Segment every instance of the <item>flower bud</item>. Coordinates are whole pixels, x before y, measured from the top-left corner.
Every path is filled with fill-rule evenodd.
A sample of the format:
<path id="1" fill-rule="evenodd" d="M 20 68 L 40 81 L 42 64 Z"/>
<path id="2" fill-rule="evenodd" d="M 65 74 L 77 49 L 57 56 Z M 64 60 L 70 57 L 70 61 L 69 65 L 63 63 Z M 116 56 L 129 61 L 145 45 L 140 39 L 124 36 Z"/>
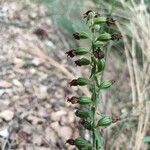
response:
<path id="1" fill-rule="evenodd" d="M 67 98 L 67 102 L 69 102 L 73 104 L 74 104 L 78 103 L 79 99 L 80 98 L 74 96 L 70 98 Z"/>
<path id="2" fill-rule="evenodd" d="M 85 139 L 81 137 L 76 138 L 75 140 L 73 139 L 69 139 L 65 142 L 71 145 L 75 145 L 78 149 L 87 148 L 92 148 L 92 146 L 90 142 Z"/>
<path id="3" fill-rule="evenodd" d="M 111 117 L 107 116 L 103 116 L 98 122 L 97 126 L 105 126 L 103 127 L 109 126 L 112 122 L 112 121 Z"/>
<path id="4" fill-rule="evenodd" d="M 105 65 L 105 59 L 102 59 L 98 60 L 97 64 L 98 72 L 100 72 L 104 69 Z"/>
<path id="5" fill-rule="evenodd" d="M 90 51 L 88 49 L 84 48 L 80 47 L 82 48 L 78 48 L 75 50 L 75 54 L 78 55 L 84 55 L 88 53 Z"/>
<path id="6" fill-rule="evenodd" d="M 107 22 L 106 21 L 106 17 L 99 17 L 94 19 L 94 24 L 99 24 Z"/>
<path id="7" fill-rule="evenodd" d="M 91 64 L 90 63 L 90 61 L 89 60 L 85 58 L 81 58 L 81 59 L 75 61 L 75 64 L 78 66 L 82 66 Z"/>
<path id="8" fill-rule="evenodd" d="M 70 83 L 70 86 L 75 86 L 79 85 L 80 86 L 84 86 L 88 84 L 89 82 L 90 81 L 86 79 L 81 77 L 77 79 L 73 79 Z"/>
<path id="9" fill-rule="evenodd" d="M 94 52 L 94 56 L 99 59 L 105 58 L 103 57 L 105 56 L 103 51 L 99 48 L 99 49 Z"/>
<path id="10" fill-rule="evenodd" d="M 92 102 L 91 98 L 90 97 L 82 96 L 80 97 L 79 98 L 79 104 L 85 105 L 86 104 L 91 104 Z"/>
<path id="11" fill-rule="evenodd" d="M 115 33 L 111 35 L 111 40 L 120 40 L 122 37 L 123 36 L 119 33 Z"/>
<path id="12" fill-rule="evenodd" d="M 82 118 L 88 118 L 90 116 L 89 111 L 83 110 L 77 110 L 75 113 L 76 116 Z"/>
<path id="13" fill-rule="evenodd" d="M 84 48 L 79 48 L 75 49 L 72 49 L 66 52 L 66 54 L 72 58 L 73 57 L 76 55 L 84 55 L 88 53 L 90 51 L 88 49 Z"/>
<path id="14" fill-rule="evenodd" d="M 105 43 L 101 41 L 96 41 L 95 43 L 94 41 L 94 46 L 95 48 L 99 47 L 104 46 Z"/>
<path id="15" fill-rule="evenodd" d="M 73 36 L 76 40 L 85 39 L 89 38 L 88 34 L 85 32 L 79 32 L 81 33 L 77 32 L 73 34 Z"/>
<path id="16" fill-rule="evenodd" d="M 102 81 L 100 85 L 100 89 L 106 89 L 112 86 L 115 81 L 113 80 L 109 81 Z"/>
<path id="17" fill-rule="evenodd" d="M 111 40 L 112 37 L 111 36 L 109 33 L 104 33 L 100 35 L 97 39 L 97 41 L 107 41 Z"/>

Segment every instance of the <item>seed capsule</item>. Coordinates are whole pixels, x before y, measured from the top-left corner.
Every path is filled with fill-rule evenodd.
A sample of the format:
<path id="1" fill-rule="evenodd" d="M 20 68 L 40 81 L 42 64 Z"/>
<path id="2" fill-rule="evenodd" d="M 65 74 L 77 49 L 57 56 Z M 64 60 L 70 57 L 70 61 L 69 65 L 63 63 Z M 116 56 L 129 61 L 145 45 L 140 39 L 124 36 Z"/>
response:
<path id="1" fill-rule="evenodd" d="M 105 23 L 107 18 L 105 17 L 97 17 L 96 19 L 95 17 L 94 24 L 100 24 Z"/>
<path id="2" fill-rule="evenodd" d="M 97 41 L 107 41 L 111 40 L 112 37 L 111 36 L 109 33 L 104 33 L 100 35 L 97 39 Z"/>
<path id="3" fill-rule="evenodd" d="M 100 89 L 106 89 L 112 86 L 115 81 L 113 80 L 109 81 L 102 81 L 100 85 Z"/>
<path id="4" fill-rule="evenodd" d="M 98 72 L 100 72 L 104 69 L 105 65 L 105 59 L 102 59 L 98 60 L 97 64 Z"/>
<path id="5" fill-rule="evenodd" d="M 72 49 L 66 52 L 66 54 L 72 58 L 76 55 L 84 55 L 88 53 L 90 51 L 88 49 L 84 48 L 78 48 L 76 49 Z"/>
<path id="6" fill-rule="evenodd" d="M 82 48 L 78 48 L 75 50 L 75 54 L 78 55 L 84 55 L 88 53 L 90 51 L 88 49 L 84 48 L 80 47 Z"/>
<path id="7" fill-rule="evenodd" d="M 88 118 L 90 116 L 89 111 L 81 110 L 77 110 L 75 113 L 76 116 L 82 118 Z"/>
<path id="8" fill-rule="evenodd" d="M 89 60 L 85 58 L 81 58 L 81 59 L 75 61 L 75 64 L 78 66 L 82 66 L 91 64 L 90 63 L 90 61 Z"/>
<path id="9" fill-rule="evenodd" d="M 89 82 L 90 81 L 86 79 L 81 77 L 77 79 L 73 79 L 70 83 L 70 86 L 75 86 L 79 85 L 80 86 L 84 86 L 88 84 Z"/>
<path id="10" fill-rule="evenodd" d="M 90 148 L 91 150 L 92 146 L 91 143 L 85 139 L 81 137 L 80 137 L 76 139 L 75 139 L 74 143 L 76 147 L 80 149 L 83 148 L 88 148 L 86 149 Z"/>
<path id="11" fill-rule="evenodd" d="M 77 32 L 73 34 L 73 36 L 76 40 L 85 39 L 89 38 L 88 34 L 85 32 L 79 32 L 81 33 Z"/>
<path id="12" fill-rule="evenodd" d="M 91 98 L 90 97 L 82 96 L 80 97 L 79 98 L 79 104 L 85 105 L 86 104 L 91 104 L 92 102 Z"/>
<path id="13" fill-rule="evenodd" d="M 94 44 L 95 49 L 96 48 L 99 47 L 104 46 L 105 42 L 100 41 L 96 41 Z"/>
<path id="14" fill-rule="evenodd" d="M 112 121 L 111 117 L 107 116 L 103 116 L 98 122 L 97 126 L 105 126 L 105 127 L 110 125 L 112 122 Z"/>
<path id="15" fill-rule="evenodd" d="M 75 140 L 73 139 L 69 139 L 65 142 L 71 145 L 75 145 L 76 147 L 80 149 L 85 148 L 92 148 L 92 146 L 90 142 L 85 139 L 81 137 L 76 138 Z"/>

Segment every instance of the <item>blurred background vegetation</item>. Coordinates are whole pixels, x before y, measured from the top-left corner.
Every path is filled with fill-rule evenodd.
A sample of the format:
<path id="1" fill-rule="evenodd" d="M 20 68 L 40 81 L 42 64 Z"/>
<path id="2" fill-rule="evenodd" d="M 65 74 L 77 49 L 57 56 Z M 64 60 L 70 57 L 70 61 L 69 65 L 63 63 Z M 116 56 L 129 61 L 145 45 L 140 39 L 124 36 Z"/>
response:
<path id="1" fill-rule="evenodd" d="M 149 114 L 148 108 L 150 95 L 148 91 L 150 91 L 149 86 L 150 82 L 149 78 L 150 74 L 150 30 L 150 1 L 148 0 L 90 0 L 46 0 L 36 0 L 38 3 L 46 6 L 48 10 L 49 15 L 53 20 L 56 26 L 65 34 L 67 39 L 70 46 L 76 46 L 81 44 L 73 41 L 72 34 L 76 31 L 86 31 L 87 27 L 85 23 L 82 19 L 83 13 L 90 9 L 98 11 L 101 14 L 111 15 L 117 19 L 117 28 L 112 28 L 107 31 L 110 32 L 116 32 L 118 29 L 123 35 L 123 41 L 119 42 L 114 45 L 110 45 L 107 49 L 109 53 L 109 58 L 107 67 L 108 73 L 105 74 L 109 77 L 111 77 L 110 73 L 114 73 L 117 80 L 118 81 L 116 85 L 109 94 L 104 93 L 103 98 L 105 100 L 104 104 L 104 108 L 103 112 L 121 115 L 123 116 L 125 113 L 125 118 L 118 126 L 114 126 L 112 131 L 106 132 L 106 149 L 117 149 L 117 144 L 123 144 L 118 148 L 123 149 L 145 149 L 143 146 L 144 142 L 150 142 L 149 117 L 148 112 Z M 142 108 L 144 112 L 144 116 L 140 111 Z M 144 145 L 148 149 L 150 149 L 150 146 Z"/>

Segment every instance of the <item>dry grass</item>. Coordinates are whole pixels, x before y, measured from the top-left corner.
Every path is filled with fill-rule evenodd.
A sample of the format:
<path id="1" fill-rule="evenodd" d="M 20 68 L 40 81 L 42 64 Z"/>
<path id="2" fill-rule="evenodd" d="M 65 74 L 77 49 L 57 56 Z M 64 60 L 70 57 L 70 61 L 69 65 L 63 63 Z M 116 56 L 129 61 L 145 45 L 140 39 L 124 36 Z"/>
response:
<path id="1" fill-rule="evenodd" d="M 139 107 L 135 108 L 133 106 L 133 112 L 137 109 L 142 110 L 138 117 L 138 121 L 137 130 L 135 135 L 133 134 L 132 136 L 134 140 L 134 145 L 133 149 L 138 150 L 139 150 L 144 147 L 143 146 L 143 142 L 142 142 L 144 135 L 145 135 L 148 128 L 149 116 L 149 105 L 148 98 L 149 94 L 148 92 L 149 88 L 150 74 L 150 17 L 147 11 L 147 8 L 143 0 L 138 4 L 134 1 L 131 2 L 131 5 L 127 4 L 124 0 L 122 0 L 121 3 L 124 9 L 125 10 L 130 14 L 130 18 L 127 18 L 129 21 L 125 28 L 125 26 L 118 23 L 119 28 L 122 33 L 125 45 L 125 52 L 128 65 L 129 75 L 130 73 L 130 78 L 132 93 L 132 102 L 134 106 L 137 102 Z M 136 54 L 138 50 L 137 45 L 139 46 L 142 53 L 142 64 L 139 64 L 137 59 Z M 130 42 L 129 40 L 125 30 L 126 28 L 129 32 L 132 39 Z"/>
<path id="2" fill-rule="evenodd" d="M 133 107 L 132 110 L 132 114 L 136 114 L 138 117 L 137 116 L 137 121 L 136 132 L 132 132 L 132 136 L 130 144 L 126 149 L 138 150 L 142 149 L 142 150 L 146 149 L 146 145 L 144 145 L 143 140 L 143 138 L 148 130 L 150 126 L 148 124 L 150 120 L 149 121 L 150 114 L 149 116 L 150 105 L 149 101 L 150 95 L 149 93 L 150 89 L 150 16 L 147 9 L 147 5 L 145 4 L 144 0 L 140 0 L 138 3 L 137 0 L 133 0 L 129 3 L 128 1 L 128 3 L 124 0 L 120 0 L 118 1 L 120 5 L 118 8 L 116 5 L 113 11 L 113 16 L 116 16 L 116 18 L 120 18 L 118 19 L 123 21 L 116 24 L 123 36 L 124 47 L 130 78 L 130 83 L 132 94 L 132 103 Z M 108 8 L 112 7 L 107 3 L 103 2 L 104 7 Z M 140 58 L 136 54 L 140 52 Z M 141 112 L 139 113 L 137 115 L 137 112 Z"/>

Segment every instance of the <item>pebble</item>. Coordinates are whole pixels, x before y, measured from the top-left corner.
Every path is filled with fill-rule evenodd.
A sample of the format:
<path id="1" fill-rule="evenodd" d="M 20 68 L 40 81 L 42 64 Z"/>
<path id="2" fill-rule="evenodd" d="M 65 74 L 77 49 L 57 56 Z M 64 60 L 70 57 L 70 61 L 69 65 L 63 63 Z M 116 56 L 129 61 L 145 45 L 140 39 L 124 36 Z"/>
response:
<path id="1" fill-rule="evenodd" d="M 5 110 L 0 113 L 0 117 L 6 121 L 11 121 L 12 120 L 14 116 L 14 112 L 10 110 Z"/>
<path id="2" fill-rule="evenodd" d="M 2 80 L 4 81 L 0 81 L 0 88 L 11 88 L 12 86 L 13 85 L 9 82 Z"/>
<path id="3" fill-rule="evenodd" d="M 53 112 L 51 114 L 51 119 L 54 121 L 59 121 L 61 117 L 67 114 L 68 113 L 64 110 L 59 110 L 61 111 Z"/>
<path id="4" fill-rule="evenodd" d="M 62 128 L 61 126 L 58 133 L 60 137 L 61 137 L 63 141 L 65 141 L 70 138 L 71 138 L 72 134 L 72 129 L 68 126 L 63 126 Z"/>
<path id="5" fill-rule="evenodd" d="M 34 134 L 33 137 L 33 143 L 36 145 L 40 146 L 42 142 L 42 137 L 40 135 Z"/>

